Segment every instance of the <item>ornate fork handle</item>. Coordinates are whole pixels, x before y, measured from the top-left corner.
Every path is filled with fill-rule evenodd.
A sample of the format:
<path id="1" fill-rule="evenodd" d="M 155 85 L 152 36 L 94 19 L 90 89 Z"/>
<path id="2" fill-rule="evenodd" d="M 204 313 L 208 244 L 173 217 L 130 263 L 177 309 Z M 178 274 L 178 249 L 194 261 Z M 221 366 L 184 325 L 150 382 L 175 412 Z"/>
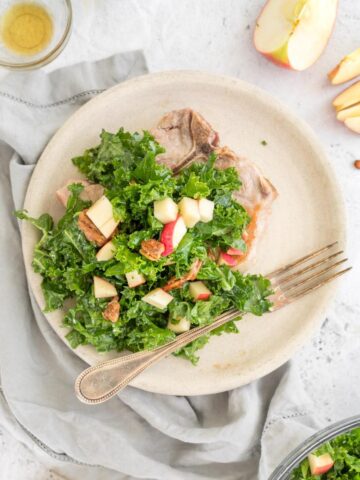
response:
<path id="1" fill-rule="evenodd" d="M 234 309 L 231 309 L 220 316 L 211 324 L 195 328 L 187 332 L 177 336 L 175 340 L 153 350 L 147 351 L 143 351 L 133 354 L 129 354 L 97 365 L 84 370 L 77 379 L 75 385 L 75 390 L 78 397 L 82 402 L 90 404 L 101 403 L 109 399 L 125 387 L 139 374 L 153 364 L 203 335 L 240 316 L 240 312 Z"/>

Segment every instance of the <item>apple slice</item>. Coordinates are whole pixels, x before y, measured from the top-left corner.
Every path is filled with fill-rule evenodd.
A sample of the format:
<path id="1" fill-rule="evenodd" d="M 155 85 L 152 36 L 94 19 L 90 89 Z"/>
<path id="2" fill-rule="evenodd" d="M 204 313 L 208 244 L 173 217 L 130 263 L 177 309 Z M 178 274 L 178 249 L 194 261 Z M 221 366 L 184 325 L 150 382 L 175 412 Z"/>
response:
<path id="1" fill-rule="evenodd" d="M 308 455 L 308 459 L 310 467 L 311 473 L 313 475 L 321 475 L 327 472 L 333 467 L 334 463 L 334 461 L 329 453 L 325 453 L 325 454 L 318 456 L 316 456 L 312 454 Z"/>
<path id="2" fill-rule="evenodd" d="M 300 71 L 308 68 L 319 58 L 325 48 L 332 31 L 336 16 L 338 0 L 268 0 L 258 18 L 254 34 L 254 43 L 257 50 L 271 60 L 282 66 Z"/>
<path id="3" fill-rule="evenodd" d="M 178 213 L 178 207 L 174 201 L 168 197 L 164 199 L 154 202 L 154 217 L 162 223 L 166 224 L 173 221 L 177 219 Z"/>
<path id="4" fill-rule="evenodd" d="M 184 220 L 186 227 L 191 228 L 195 226 L 200 220 L 200 214 L 199 210 L 198 201 L 194 199 L 187 197 L 183 197 L 181 201 L 180 201 L 178 205 L 180 213 Z"/>
<path id="5" fill-rule="evenodd" d="M 87 217 L 91 220 L 102 234 L 107 238 L 109 238 L 115 229 L 119 222 L 114 219 L 113 214 L 113 210 L 111 202 L 103 195 L 100 199 L 95 202 L 86 212 Z"/>
<path id="6" fill-rule="evenodd" d="M 97 276 L 93 276 L 93 282 L 94 294 L 95 298 L 104 298 L 113 297 L 117 296 L 117 291 L 114 285 L 113 285 L 109 282 Z"/>
<path id="7" fill-rule="evenodd" d="M 206 287 L 204 283 L 200 281 L 195 281 L 197 282 L 191 282 L 189 285 L 189 291 L 190 295 L 195 299 L 193 300 L 207 300 L 212 294 L 212 292 Z"/>
<path id="8" fill-rule="evenodd" d="M 333 104 L 337 112 L 344 109 L 355 105 L 360 102 L 360 80 L 346 89 L 334 99 Z"/>
<path id="9" fill-rule="evenodd" d="M 165 224 L 160 236 L 160 241 L 164 244 L 165 248 L 161 256 L 166 256 L 171 254 L 176 248 L 179 244 L 183 237 L 186 233 L 187 229 L 183 219 L 180 215 L 175 221 Z"/>
<path id="10" fill-rule="evenodd" d="M 214 208 L 215 205 L 214 202 L 209 200 L 205 198 L 202 198 L 198 200 L 198 205 L 200 217 L 200 220 L 205 223 L 207 223 L 213 220 Z"/>
<path id="11" fill-rule="evenodd" d="M 336 118 L 340 121 L 344 122 L 347 118 L 356 117 L 356 116 L 360 116 L 360 102 L 358 103 L 345 109 L 339 111 Z"/>
<path id="12" fill-rule="evenodd" d="M 160 288 L 156 288 L 143 297 L 142 296 L 142 301 L 143 301 L 153 306 L 162 310 L 166 308 L 167 306 L 173 299 L 172 295 L 171 295 Z"/>
<path id="13" fill-rule="evenodd" d="M 115 252 L 116 248 L 113 242 L 109 241 L 98 251 L 96 255 L 96 259 L 99 261 L 105 261 L 109 260 L 114 257 Z"/>
<path id="14" fill-rule="evenodd" d="M 354 132 L 360 134 L 360 116 L 356 116 L 358 117 L 352 117 L 345 120 L 344 122 L 347 127 L 348 128 Z"/>
<path id="15" fill-rule="evenodd" d="M 232 247 L 230 247 L 226 252 L 227 255 L 234 256 L 239 256 L 244 255 L 244 252 L 242 250 Z"/>
<path id="16" fill-rule="evenodd" d="M 124 274 L 127 280 L 129 288 L 134 288 L 142 284 L 146 283 L 146 279 L 145 278 L 141 273 L 136 270 Z"/>
<path id="17" fill-rule="evenodd" d="M 354 78 L 360 74 L 360 47 L 353 52 L 345 56 L 337 66 L 330 72 L 329 72 L 328 76 L 332 84 L 340 84 L 348 81 Z"/>
<path id="18" fill-rule="evenodd" d="M 185 332 L 189 330 L 190 330 L 191 325 L 189 320 L 185 317 L 178 320 L 177 319 L 177 323 L 174 323 L 169 320 L 167 326 L 168 329 L 178 334 Z"/>
<path id="19" fill-rule="evenodd" d="M 237 258 L 236 260 L 235 254 L 229 254 L 221 251 L 218 260 L 218 265 L 226 265 L 230 267 L 233 267 L 237 265 L 238 263 Z"/>

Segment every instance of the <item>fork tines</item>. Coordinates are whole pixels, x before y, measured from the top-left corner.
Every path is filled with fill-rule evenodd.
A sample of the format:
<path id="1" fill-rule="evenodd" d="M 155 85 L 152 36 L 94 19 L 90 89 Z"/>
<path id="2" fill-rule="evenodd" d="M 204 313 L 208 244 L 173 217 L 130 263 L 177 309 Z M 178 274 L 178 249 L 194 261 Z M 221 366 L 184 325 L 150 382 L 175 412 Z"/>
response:
<path id="1" fill-rule="evenodd" d="M 278 308 L 293 301 L 330 282 L 349 271 L 353 267 L 348 267 L 342 270 L 339 269 L 340 265 L 344 264 L 348 258 L 338 259 L 343 254 L 343 250 L 336 251 L 332 254 L 331 251 L 339 242 L 334 242 L 291 263 L 269 274 L 268 277 L 271 281 L 275 291 L 275 308 Z"/>

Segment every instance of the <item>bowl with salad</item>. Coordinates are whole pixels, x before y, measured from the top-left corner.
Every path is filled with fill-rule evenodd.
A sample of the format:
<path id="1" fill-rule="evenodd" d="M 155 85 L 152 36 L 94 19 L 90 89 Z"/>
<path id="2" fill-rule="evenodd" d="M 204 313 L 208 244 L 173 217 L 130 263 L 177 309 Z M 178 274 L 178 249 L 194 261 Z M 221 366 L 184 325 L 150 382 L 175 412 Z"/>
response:
<path id="1" fill-rule="evenodd" d="M 360 417 L 356 416 L 341 421 L 331 425 L 310 437 L 305 442 L 292 452 L 284 460 L 270 476 L 269 480 L 360 480 Z"/>
<path id="2" fill-rule="evenodd" d="M 28 278 L 38 303 L 55 331 L 74 352 L 90 364 L 130 352 L 156 348 L 192 328 L 209 323 L 229 308 L 237 307 L 241 321 L 231 322 L 185 347 L 133 381 L 134 385 L 147 390 L 175 394 L 199 394 L 226 390 L 249 382 L 282 364 L 311 332 L 320 319 L 333 290 L 332 285 L 318 294 L 316 299 L 305 299 L 285 311 L 266 315 L 271 309 L 273 292 L 266 274 L 290 260 L 332 241 L 335 226 L 341 237 L 343 231 L 341 203 L 335 201 L 330 219 L 322 210 L 330 198 L 336 198 L 337 188 L 315 141 L 307 131 L 298 130 L 273 101 L 243 84 L 221 78 L 185 72 L 150 76 L 132 80 L 107 91 L 84 106 L 57 132 L 41 156 L 31 180 L 23 209 L 15 213 L 22 222 L 22 242 Z M 277 128 L 273 129 L 274 117 L 289 133 L 289 142 L 282 148 Z M 315 175 L 320 175 L 326 194 L 319 197 L 313 187 Z M 267 140 L 263 140 L 257 123 L 265 111 Z M 313 176 L 299 174 L 299 161 L 303 158 Z M 304 200 L 315 205 L 302 216 Z M 301 201 L 294 193 L 295 189 L 302 192 Z M 250 124 L 246 114 L 251 112 L 254 117 Z M 240 114 L 233 104 L 241 106 Z"/>

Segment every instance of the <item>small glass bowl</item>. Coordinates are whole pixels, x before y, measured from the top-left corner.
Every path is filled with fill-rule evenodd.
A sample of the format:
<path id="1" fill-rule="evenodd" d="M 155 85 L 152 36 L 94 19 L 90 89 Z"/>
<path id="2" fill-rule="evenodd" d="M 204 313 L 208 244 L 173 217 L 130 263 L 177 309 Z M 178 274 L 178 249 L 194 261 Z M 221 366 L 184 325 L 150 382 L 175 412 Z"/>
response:
<path id="1" fill-rule="evenodd" d="M 26 70 L 38 68 L 49 63 L 57 57 L 65 47 L 70 36 L 72 24 L 72 8 L 70 0 L 38 0 L 34 1 L 20 0 L 2 0 L 0 4 L 0 19 L 5 12 L 15 4 L 30 3 L 34 3 L 44 7 L 51 16 L 53 23 L 53 35 L 50 42 L 42 51 L 30 56 L 23 55 L 11 52 L 3 43 L 0 37 L 0 66 L 10 69 L 17 70 Z"/>
<path id="2" fill-rule="evenodd" d="M 309 454 L 325 443 L 333 439 L 339 435 L 350 431 L 356 428 L 360 427 L 360 416 L 354 416 L 356 417 L 351 417 L 338 422 L 318 432 L 303 442 L 299 447 L 292 451 L 274 471 L 271 475 L 268 480 L 289 480 L 291 473 L 307 456 Z"/>

